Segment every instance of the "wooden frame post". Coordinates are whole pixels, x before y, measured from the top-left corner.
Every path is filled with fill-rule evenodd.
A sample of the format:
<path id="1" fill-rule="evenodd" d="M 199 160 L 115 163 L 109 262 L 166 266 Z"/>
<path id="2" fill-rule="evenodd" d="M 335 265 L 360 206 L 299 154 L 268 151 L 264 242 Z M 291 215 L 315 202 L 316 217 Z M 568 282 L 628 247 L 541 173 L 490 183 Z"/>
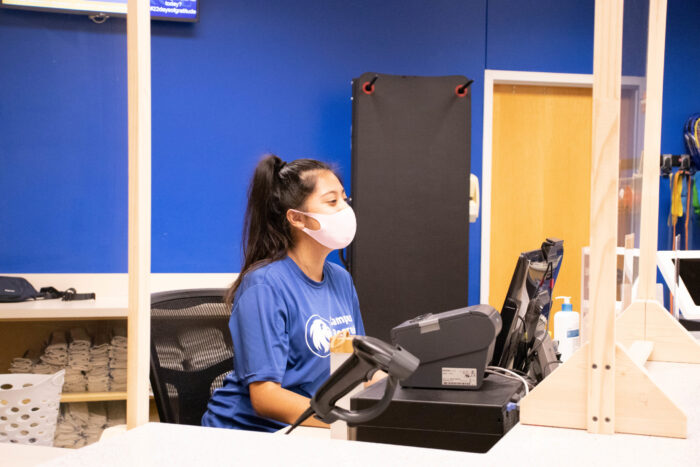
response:
<path id="1" fill-rule="evenodd" d="M 588 375 L 587 418 L 588 431 L 598 433 L 614 433 L 615 391 L 615 379 L 612 369 L 615 365 L 615 346 L 616 256 L 617 199 L 619 171 L 619 155 L 621 96 L 622 28 L 624 0 L 596 1 L 595 13 L 592 105 L 593 109 L 591 177 L 590 256 L 590 283 L 591 334 L 587 370 Z"/>
<path id="2" fill-rule="evenodd" d="M 150 329 L 150 292 L 149 285 L 151 244 L 151 89 L 150 66 L 150 0 L 128 0 L 127 25 L 128 116 L 128 272 L 129 276 L 127 386 L 127 428 L 131 429 L 148 422 L 149 408 Z"/>
<path id="3" fill-rule="evenodd" d="M 626 348 L 616 342 L 615 320 L 617 194 L 618 178 L 623 6 L 624 0 L 597 0 L 595 8 L 592 161 L 590 269 L 592 328 L 591 339 L 566 362 L 544 380 L 521 402 L 520 421 L 525 424 L 585 429 L 592 433 L 611 434 L 615 432 L 686 438 L 687 434 L 687 417 L 650 378 L 643 365 L 655 349 L 649 341 L 634 342 Z M 666 12 L 666 0 L 650 0 L 648 75 L 654 67 L 663 68 L 663 34 Z M 647 119 L 654 112 L 659 123 L 655 126 L 647 124 L 645 130 L 645 153 L 654 158 L 658 175 L 658 147 L 653 155 L 647 145 L 648 132 L 655 132 L 660 139 L 660 105 L 662 74 L 656 74 L 647 88 Z M 658 177 L 655 192 L 647 191 L 647 196 L 655 197 L 658 208 Z M 658 105 L 649 105 L 652 92 L 658 100 Z M 661 53 L 661 63 L 656 62 Z"/>

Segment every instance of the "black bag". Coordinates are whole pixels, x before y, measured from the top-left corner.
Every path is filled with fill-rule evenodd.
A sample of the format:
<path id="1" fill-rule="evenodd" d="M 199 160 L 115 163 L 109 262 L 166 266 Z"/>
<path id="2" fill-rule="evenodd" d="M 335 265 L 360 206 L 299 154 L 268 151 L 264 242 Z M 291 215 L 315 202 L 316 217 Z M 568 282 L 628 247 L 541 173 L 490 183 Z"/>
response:
<path id="1" fill-rule="evenodd" d="M 65 301 L 95 299 L 95 293 L 84 293 L 78 294 L 74 288 L 70 288 L 63 292 L 59 291 L 53 287 L 47 287 L 41 288 L 39 292 L 25 279 L 20 277 L 0 276 L 0 303 L 5 302 L 20 302 L 35 298 L 52 299 L 61 298 Z"/>
<path id="2" fill-rule="evenodd" d="M 20 302 L 42 296 L 26 279 L 19 277 L 14 277 L 0 276 L 0 302 Z"/>

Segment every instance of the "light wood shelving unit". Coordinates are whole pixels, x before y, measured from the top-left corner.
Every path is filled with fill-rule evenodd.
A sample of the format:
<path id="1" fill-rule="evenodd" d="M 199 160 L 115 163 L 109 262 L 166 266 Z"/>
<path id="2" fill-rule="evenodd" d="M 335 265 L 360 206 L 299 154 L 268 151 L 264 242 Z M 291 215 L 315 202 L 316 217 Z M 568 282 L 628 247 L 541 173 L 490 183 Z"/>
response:
<path id="1" fill-rule="evenodd" d="M 63 301 L 59 299 L 29 301 L 17 303 L 0 303 L 0 373 L 6 373 L 13 358 L 20 356 L 28 349 L 40 353 L 43 344 L 54 330 L 66 331 L 76 327 L 84 327 L 90 335 L 100 331 L 108 332 L 117 326 L 127 330 L 128 306 L 127 288 L 129 279 L 126 273 L 112 274 L 17 274 L 0 272 L 0 275 L 18 276 L 26 278 L 35 288 L 53 286 L 62 291 L 73 286 L 80 292 L 96 292 L 96 300 L 74 301 Z M 224 288 L 229 286 L 237 276 L 233 273 L 198 274 L 151 274 L 150 291 L 155 292 L 193 288 Z M 122 391 L 65 393 L 61 397 L 61 403 L 116 401 L 127 401 L 127 390 Z M 148 393 L 150 400 L 149 417 L 151 421 L 157 421 L 152 393 Z"/>
<path id="2" fill-rule="evenodd" d="M 127 296 L 110 298 L 98 298 L 94 300 L 65 302 L 60 300 L 45 300 L 29 301 L 18 303 L 9 303 L 0 305 L 0 321 L 49 321 L 110 319 L 111 320 L 119 319 L 126 320 L 128 312 Z"/>
<path id="3" fill-rule="evenodd" d="M 23 354 L 28 348 L 39 353 L 43 344 L 54 330 L 66 330 L 76 327 L 87 328 L 89 335 L 99 331 L 108 331 L 116 327 L 127 329 L 127 296 L 100 298 L 95 300 L 67 302 L 59 300 L 41 300 L 18 303 L 0 304 L 0 373 L 7 372 L 12 359 Z M 62 393 L 61 403 L 122 401 L 126 404 L 127 390 L 121 391 Z M 96 287 L 91 287 L 81 279 L 89 275 L 64 274 L 66 280 L 80 291 L 102 290 L 99 283 Z M 52 274 L 48 282 L 36 282 L 36 277 L 31 278 L 33 285 L 42 286 L 53 284 L 62 284 L 61 279 Z M 159 421 L 151 392 L 148 414 L 150 421 Z M 93 280 L 95 276 L 90 275 Z"/>
<path id="4" fill-rule="evenodd" d="M 20 356 L 27 350 L 31 350 L 39 354 L 44 343 L 53 331 L 66 331 L 76 327 L 85 328 L 90 335 L 100 331 L 109 331 L 116 327 L 127 328 L 127 318 L 126 296 L 93 300 L 66 302 L 59 300 L 41 300 L 18 303 L 0 304 L 0 365 L 0 373 L 6 373 L 13 358 Z M 126 391 L 112 391 L 108 392 L 93 392 L 63 393 L 61 399 L 62 403 L 113 401 L 127 400 Z M 78 290 L 88 290 L 82 287 Z"/>
<path id="5" fill-rule="evenodd" d="M 63 393 L 61 397 L 61 403 L 88 402 L 113 401 L 126 400 L 126 391 L 112 391 L 108 392 L 93 392 L 71 393 Z"/>

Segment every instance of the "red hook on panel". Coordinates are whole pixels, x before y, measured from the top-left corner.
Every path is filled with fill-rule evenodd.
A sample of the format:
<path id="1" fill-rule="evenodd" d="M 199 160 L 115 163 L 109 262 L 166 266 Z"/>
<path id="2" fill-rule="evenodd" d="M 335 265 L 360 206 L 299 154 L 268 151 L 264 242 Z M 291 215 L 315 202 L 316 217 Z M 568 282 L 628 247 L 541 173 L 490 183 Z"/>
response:
<path id="1" fill-rule="evenodd" d="M 371 79 L 373 80 L 365 82 L 362 86 L 363 91 L 368 95 L 369 95 L 373 94 L 374 90 L 374 84 L 378 78 L 377 74 Z"/>
<path id="2" fill-rule="evenodd" d="M 459 97 L 465 97 L 468 93 L 468 89 L 470 85 L 474 82 L 473 80 L 469 80 L 468 82 L 462 85 L 458 85 L 455 89 L 455 94 Z"/>

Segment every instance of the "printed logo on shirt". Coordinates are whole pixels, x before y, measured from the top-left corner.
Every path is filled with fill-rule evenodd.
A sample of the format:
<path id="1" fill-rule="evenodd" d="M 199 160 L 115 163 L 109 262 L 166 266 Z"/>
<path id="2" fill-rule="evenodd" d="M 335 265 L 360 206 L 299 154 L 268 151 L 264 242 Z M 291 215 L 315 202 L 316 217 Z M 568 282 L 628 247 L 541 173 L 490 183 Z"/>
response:
<path id="1" fill-rule="evenodd" d="M 325 358 L 329 356 L 330 352 L 330 341 L 333 336 L 339 332 L 347 330 L 352 334 L 356 334 L 356 330 L 354 326 L 346 326 L 353 323 L 351 315 L 347 315 L 339 317 L 333 318 L 329 321 L 323 318 L 318 315 L 314 314 L 307 320 L 305 333 L 307 346 L 311 352 L 320 357 Z"/>
<path id="2" fill-rule="evenodd" d="M 333 336 L 333 332 L 328 321 L 317 315 L 312 315 L 307 321 L 305 334 L 307 347 L 317 356 L 324 358 L 329 356 L 330 346 L 330 340 Z"/>

